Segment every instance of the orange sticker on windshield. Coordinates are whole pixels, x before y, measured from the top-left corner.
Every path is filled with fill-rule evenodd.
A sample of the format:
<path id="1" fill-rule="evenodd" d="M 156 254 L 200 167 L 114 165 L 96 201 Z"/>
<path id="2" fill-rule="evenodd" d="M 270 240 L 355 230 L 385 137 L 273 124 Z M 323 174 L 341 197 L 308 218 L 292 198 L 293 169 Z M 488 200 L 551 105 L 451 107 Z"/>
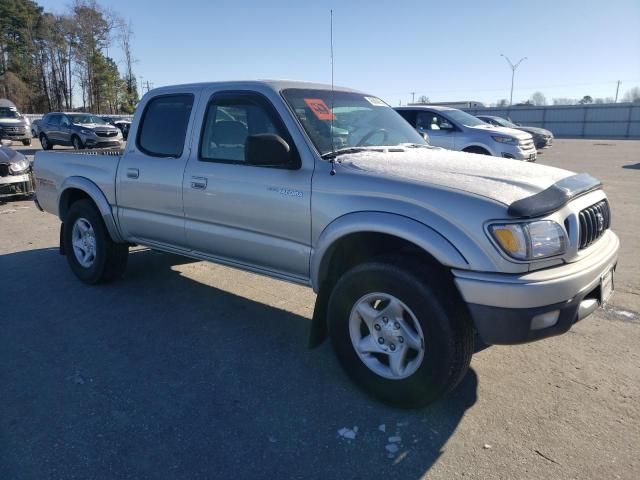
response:
<path id="1" fill-rule="evenodd" d="M 322 99 L 313 99 L 305 98 L 304 100 L 308 107 L 312 110 L 316 117 L 320 120 L 334 120 L 335 117 L 329 108 Z"/>

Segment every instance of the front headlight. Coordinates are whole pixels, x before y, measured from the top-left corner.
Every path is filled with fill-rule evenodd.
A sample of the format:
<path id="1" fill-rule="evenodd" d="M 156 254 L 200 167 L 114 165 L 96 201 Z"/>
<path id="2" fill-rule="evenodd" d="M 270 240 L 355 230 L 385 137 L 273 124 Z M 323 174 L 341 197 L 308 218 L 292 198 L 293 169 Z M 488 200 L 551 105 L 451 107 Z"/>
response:
<path id="1" fill-rule="evenodd" d="M 29 165 L 29 164 L 28 160 L 24 159 L 12 163 L 9 165 L 9 169 L 11 173 L 15 174 L 20 173 L 28 169 Z"/>
<path id="2" fill-rule="evenodd" d="M 493 238 L 505 253 L 518 260 L 535 260 L 564 254 L 567 246 L 567 237 L 561 226 L 556 222 L 548 220 L 543 220 L 526 223 L 494 224 L 489 226 L 489 230 Z"/>
<path id="3" fill-rule="evenodd" d="M 497 136 L 499 135 L 493 136 L 492 134 L 492 137 L 496 142 L 501 143 L 511 144 L 515 144 L 517 143 L 517 139 L 512 137 L 504 136 Z"/>
<path id="4" fill-rule="evenodd" d="M 84 134 L 85 135 L 90 135 L 94 133 L 93 130 L 82 128 L 81 130 L 80 128 L 80 133 Z"/>

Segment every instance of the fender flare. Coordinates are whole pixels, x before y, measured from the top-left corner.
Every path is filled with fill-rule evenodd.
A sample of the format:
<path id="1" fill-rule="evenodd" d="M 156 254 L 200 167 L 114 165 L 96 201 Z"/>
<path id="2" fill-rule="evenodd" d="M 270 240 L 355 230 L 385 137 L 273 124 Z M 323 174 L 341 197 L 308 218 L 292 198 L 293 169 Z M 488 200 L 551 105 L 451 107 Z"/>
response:
<path id="1" fill-rule="evenodd" d="M 332 247 L 336 245 L 339 240 L 350 234 L 364 232 L 381 233 L 390 235 L 404 239 L 416 245 L 431 255 L 443 265 L 454 268 L 467 269 L 469 265 L 468 261 L 454 245 L 437 231 L 427 225 L 410 218 L 397 214 L 374 211 L 364 211 L 346 214 L 336 219 L 324 228 L 313 249 L 310 263 L 311 283 L 314 291 L 319 292 L 323 279 L 327 276 L 330 260 Z"/>
<path id="2" fill-rule="evenodd" d="M 122 243 L 124 240 L 118 229 L 116 221 L 110 204 L 101 189 L 92 181 L 84 177 L 77 176 L 67 177 L 59 189 L 60 193 L 58 197 L 58 213 L 59 217 L 63 223 L 67 212 L 66 206 L 64 207 L 66 196 L 71 189 L 77 189 L 82 191 L 90 197 L 100 212 L 108 232 L 114 242 Z"/>

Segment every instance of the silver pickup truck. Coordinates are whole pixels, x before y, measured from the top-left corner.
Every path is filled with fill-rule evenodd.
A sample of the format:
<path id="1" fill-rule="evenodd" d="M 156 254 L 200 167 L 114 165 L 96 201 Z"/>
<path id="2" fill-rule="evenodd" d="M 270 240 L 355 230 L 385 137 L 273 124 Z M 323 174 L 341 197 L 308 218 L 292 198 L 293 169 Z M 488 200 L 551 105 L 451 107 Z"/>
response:
<path id="1" fill-rule="evenodd" d="M 37 152 L 35 162 L 37 205 L 61 219 L 61 249 L 74 273 L 89 285 L 122 277 L 131 244 L 220 263 L 308 286 L 317 293 L 309 343 L 316 346 L 328 335 L 344 370 L 364 389 L 384 401 L 401 406 L 424 406 L 449 391 L 464 377 L 477 344 L 517 344 L 564 333 L 606 301 L 612 290 L 619 240 L 610 229 L 611 214 L 601 183 L 587 174 L 432 147 L 396 112 L 377 97 L 348 89 L 286 81 L 187 84 L 153 90 L 143 97 L 135 115 L 124 152 Z"/>

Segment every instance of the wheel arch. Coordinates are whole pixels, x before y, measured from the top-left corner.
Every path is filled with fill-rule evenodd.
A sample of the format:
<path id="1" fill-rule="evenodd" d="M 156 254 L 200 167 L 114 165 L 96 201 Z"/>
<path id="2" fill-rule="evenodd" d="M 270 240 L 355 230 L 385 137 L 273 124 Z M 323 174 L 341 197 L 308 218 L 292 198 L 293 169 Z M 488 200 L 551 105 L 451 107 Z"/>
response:
<path id="1" fill-rule="evenodd" d="M 421 262 L 429 264 L 441 270 L 444 275 L 450 275 L 449 270 L 457 265 L 464 269 L 468 267 L 469 263 L 459 250 L 437 231 L 426 225 L 410 218 L 395 214 L 379 212 L 357 212 L 340 217 L 327 226 L 320 236 L 312 254 L 311 263 L 311 280 L 312 286 L 317 295 L 312 322 L 309 342 L 310 348 L 321 344 L 326 337 L 326 323 L 328 299 L 335 283 L 342 273 L 356 265 L 369 259 L 390 254 L 404 254 Z"/>
<path id="2" fill-rule="evenodd" d="M 112 209 L 106 197 L 100 188 L 92 181 L 84 177 L 73 176 L 66 179 L 61 186 L 58 201 L 58 213 L 59 217 L 63 223 L 69 209 L 74 202 L 84 198 L 89 199 L 93 202 L 99 211 L 102 217 L 108 232 L 114 242 L 122 242 L 124 241 L 118 229 Z"/>
<path id="3" fill-rule="evenodd" d="M 311 281 L 314 291 L 318 292 L 329 271 L 332 260 L 335 254 L 343 247 L 359 237 L 367 236 L 375 238 L 385 238 L 393 244 L 399 245 L 412 246 L 416 252 L 422 252 L 426 258 L 430 258 L 438 264 L 455 268 L 467 268 L 469 263 L 459 250 L 448 240 L 438 232 L 429 226 L 407 217 L 401 215 L 381 212 L 358 212 L 345 215 L 335 220 L 327 226 L 319 237 L 313 250 L 311 261 Z M 363 248 L 371 244 L 365 243 Z"/>
<path id="4" fill-rule="evenodd" d="M 484 144 L 474 143 L 473 143 L 465 145 L 462 149 L 461 147 L 461 151 L 465 152 L 470 149 L 481 149 L 485 151 L 491 156 L 496 156 L 492 150 L 485 145 Z"/>

